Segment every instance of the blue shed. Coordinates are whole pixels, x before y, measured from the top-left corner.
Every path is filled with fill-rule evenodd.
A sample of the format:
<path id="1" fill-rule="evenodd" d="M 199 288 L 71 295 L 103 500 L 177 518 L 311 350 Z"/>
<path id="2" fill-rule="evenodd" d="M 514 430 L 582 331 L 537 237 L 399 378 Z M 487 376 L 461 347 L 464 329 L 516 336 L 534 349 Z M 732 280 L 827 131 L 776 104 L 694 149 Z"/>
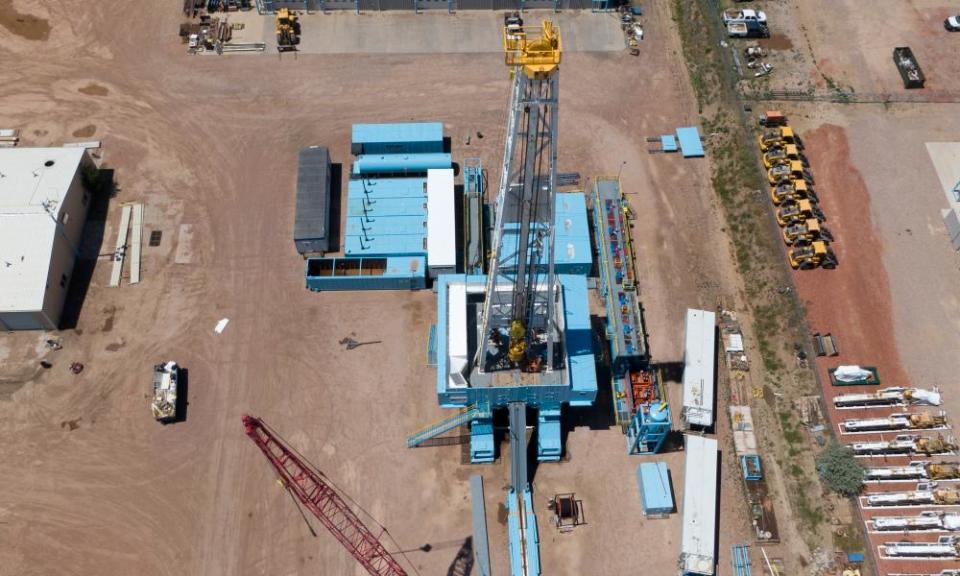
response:
<path id="1" fill-rule="evenodd" d="M 674 503 L 669 479 L 668 468 L 664 462 L 646 462 L 639 465 L 637 471 L 638 482 L 640 489 L 643 512 L 646 517 L 665 517 L 674 511 Z"/>

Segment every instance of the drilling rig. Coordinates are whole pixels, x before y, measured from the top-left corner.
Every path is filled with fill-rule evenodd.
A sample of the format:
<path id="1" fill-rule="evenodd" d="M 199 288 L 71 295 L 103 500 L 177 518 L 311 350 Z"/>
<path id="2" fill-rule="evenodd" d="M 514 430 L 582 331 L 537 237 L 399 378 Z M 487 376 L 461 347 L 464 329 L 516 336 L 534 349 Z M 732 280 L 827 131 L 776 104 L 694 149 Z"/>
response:
<path id="1" fill-rule="evenodd" d="M 491 257 L 479 333 L 480 343 L 473 361 L 472 385 L 491 387 L 534 387 L 563 384 L 563 353 L 562 289 L 554 270 L 554 219 L 556 176 L 559 70 L 561 54 L 560 34 L 551 21 L 544 21 L 540 28 L 524 28 L 519 14 L 506 14 L 503 36 L 506 63 L 512 79 L 510 106 L 500 184 L 495 207 L 495 224 Z M 509 401 L 511 457 L 511 478 L 507 499 L 511 575 L 516 576 L 540 575 L 538 534 L 527 467 L 526 402 L 518 398 Z"/>

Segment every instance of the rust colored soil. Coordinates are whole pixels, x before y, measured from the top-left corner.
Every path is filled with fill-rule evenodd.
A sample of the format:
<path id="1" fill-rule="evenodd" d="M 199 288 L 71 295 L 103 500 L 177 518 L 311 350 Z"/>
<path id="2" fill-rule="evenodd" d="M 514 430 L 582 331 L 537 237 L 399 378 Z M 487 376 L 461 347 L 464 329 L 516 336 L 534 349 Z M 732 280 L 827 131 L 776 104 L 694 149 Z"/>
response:
<path id="1" fill-rule="evenodd" d="M 769 39 L 763 39 L 759 41 L 760 45 L 770 50 L 788 50 L 793 47 L 793 43 L 785 34 L 776 33 L 771 35 Z"/>
<path id="2" fill-rule="evenodd" d="M 27 14 L 23 14 L 18 12 L 13 5 L 13 0 L 0 0 L 0 25 L 12 33 L 28 40 L 46 41 L 49 37 L 50 30 L 51 28 L 47 20 L 43 19 Z"/>
<path id="3" fill-rule="evenodd" d="M 825 125 L 805 135 L 806 153 L 816 181 L 816 190 L 827 219 L 826 224 L 837 239 L 832 245 L 840 264 L 835 270 L 818 270 L 798 272 L 796 278 L 799 294 L 806 306 L 811 330 L 831 333 L 837 338 L 840 355 L 817 362 L 824 382 L 828 382 L 826 369 L 843 364 L 876 365 L 883 385 L 910 386 L 909 378 L 900 361 L 895 339 L 891 300 L 887 275 L 881 258 L 882 246 L 876 235 L 870 215 L 870 198 L 862 176 L 851 164 L 845 129 L 834 125 Z"/>

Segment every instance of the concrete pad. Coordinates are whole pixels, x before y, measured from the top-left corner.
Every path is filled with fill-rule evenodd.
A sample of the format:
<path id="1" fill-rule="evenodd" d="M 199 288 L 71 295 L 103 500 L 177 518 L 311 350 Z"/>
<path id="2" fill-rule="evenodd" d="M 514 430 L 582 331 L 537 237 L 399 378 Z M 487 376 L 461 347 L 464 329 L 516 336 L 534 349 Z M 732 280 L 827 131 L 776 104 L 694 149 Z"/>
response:
<path id="1" fill-rule="evenodd" d="M 191 264 L 193 257 L 192 243 L 193 235 L 193 226 L 189 224 L 182 224 L 179 229 L 176 254 L 174 261 L 177 264 Z"/>
<path id="2" fill-rule="evenodd" d="M 494 53 L 502 51 L 502 17 L 499 12 L 425 13 L 418 14 L 389 12 L 356 14 L 345 11 L 325 14 L 308 14 L 301 17 L 302 35 L 298 52 L 305 54 L 356 54 Z M 538 25 L 541 20 L 550 19 L 559 24 L 564 50 L 570 52 L 612 52 L 624 50 L 624 42 L 618 19 L 608 14 L 597 14 L 589 12 L 557 12 L 528 12 L 525 17 L 527 25 Z M 276 49 L 273 26 L 264 25 L 262 38 L 270 52 Z"/>

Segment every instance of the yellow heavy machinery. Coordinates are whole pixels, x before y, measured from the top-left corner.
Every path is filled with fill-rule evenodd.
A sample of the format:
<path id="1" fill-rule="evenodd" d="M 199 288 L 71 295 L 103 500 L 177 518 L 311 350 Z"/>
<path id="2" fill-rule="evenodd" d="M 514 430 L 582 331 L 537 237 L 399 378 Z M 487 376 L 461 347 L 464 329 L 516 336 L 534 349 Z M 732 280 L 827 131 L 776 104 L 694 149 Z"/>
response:
<path id="1" fill-rule="evenodd" d="M 770 188 L 770 198 L 774 205 L 779 206 L 784 203 L 806 199 L 817 201 L 817 196 L 804 180 L 786 180 L 778 183 Z"/>
<path id="2" fill-rule="evenodd" d="M 562 48 L 559 31 L 554 26 L 552 21 L 543 21 L 540 34 L 530 39 L 521 19 L 517 14 L 507 14 L 505 18 L 504 38 L 505 63 L 510 69 L 512 76 L 515 69 L 519 67 L 529 79 L 545 79 L 558 69 L 560 63 Z"/>
<path id="3" fill-rule="evenodd" d="M 774 164 L 768 171 L 768 180 L 771 185 L 775 185 L 780 182 L 789 179 L 800 180 L 804 180 L 812 184 L 812 175 L 804 167 L 802 162 L 798 160 L 785 160 Z"/>
<path id="4" fill-rule="evenodd" d="M 799 139 L 790 126 L 782 126 L 782 127 L 765 130 L 758 138 L 758 144 L 762 152 L 766 152 L 770 149 L 777 146 L 784 146 L 788 144 L 792 144 L 800 148 L 802 147 Z"/>
<path id="5" fill-rule="evenodd" d="M 776 216 L 781 227 L 787 226 L 814 218 L 822 222 L 825 218 L 824 214 L 814 202 L 809 199 L 786 202 L 778 209 Z"/>
<path id="6" fill-rule="evenodd" d="M 940 434 L 937 438 L 921 437 L 915 439 L 913 452 L 928 455 L 938 454 L 956 451 L 958 446 L 949 440 L 945 440 Z"/>
<path id="7" fill-rule="evenodd" d="M 278 51 L 288 51 L 295 50 L 300 41 L 301 28 L 298 16 L 293 12 L 286 8 L 282 8 L 277 11 L 275 20 L 276 28 L 276 38 Z"/>
<path id="8" fill-rule="evenodd" d="M 783 229 L 782 235 L 785 243 L 790 246 L 803 246 L 819 240 L 828 241 L 833 241 L 832 234 L 815 218 L 811 218 L 788 226 Z"/>
<path id="9" fill-rule="evenodd" d="M 837 265 L 837 260 L 835 255 L 825 241 L 815 241 L 808 245 L 791 249 L 788 254 L 791 267 L 794 269 L 806 270 L 815 268 L 819 266 L 828 269 L 834 269 Z"/>
<path id="10" fill-rule="evenodd" d="M 932 480 L 943 480 L 956 479 L 960 478 L 960 468 L 957 464 L 945 463 L 933 463 L 925 465 L 926 475 Z"/>
<path id="11" fill-rule="evenodd" d="M 775 165 L 783 161 L 800 161 L 801 157 L 797 146 L 793 144 L 787 144 L 782 146 L 777 146 L 770 149 L 763 155 L 763 161 L 765 168 L 770 169 Z"/>

